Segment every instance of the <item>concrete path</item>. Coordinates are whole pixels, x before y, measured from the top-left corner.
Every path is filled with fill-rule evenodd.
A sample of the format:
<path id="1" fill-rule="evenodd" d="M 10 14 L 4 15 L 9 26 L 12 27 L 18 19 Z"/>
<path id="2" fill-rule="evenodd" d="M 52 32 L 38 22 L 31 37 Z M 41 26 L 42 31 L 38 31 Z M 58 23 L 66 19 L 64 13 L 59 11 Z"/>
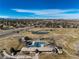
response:
<path id="1" fill-rule="evenodd" d="M 5 59 L 8 58 L 19 59 L 32 59 L 32 57 L 30 56 L 24 55 L 20 55 L 12 56 L 6 53 L 4 49 L 3 51 L 4 57 Z"/>
<path id="2" fill-rule="evenodd" d="M 34 57 L 31 59 L 39 59 L 39 53 L 36 53 Z"/>

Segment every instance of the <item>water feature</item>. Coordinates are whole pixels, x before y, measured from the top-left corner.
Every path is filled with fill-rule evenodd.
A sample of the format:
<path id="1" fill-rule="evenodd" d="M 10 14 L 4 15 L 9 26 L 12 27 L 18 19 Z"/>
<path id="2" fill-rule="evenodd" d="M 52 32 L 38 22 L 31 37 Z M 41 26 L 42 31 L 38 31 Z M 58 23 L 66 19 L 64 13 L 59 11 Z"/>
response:
<path id="1" fill-rule="evenodd" d="M 29 47 L 43 47 L 47 44 L 44 42 L 34 42 L 30 45 L 27 46 Z"/>
<path id="2" fill-rule="evenodd" d="M 32 31 L 32 34 L 48 34 L 50 32 L 46 31 Z"/>

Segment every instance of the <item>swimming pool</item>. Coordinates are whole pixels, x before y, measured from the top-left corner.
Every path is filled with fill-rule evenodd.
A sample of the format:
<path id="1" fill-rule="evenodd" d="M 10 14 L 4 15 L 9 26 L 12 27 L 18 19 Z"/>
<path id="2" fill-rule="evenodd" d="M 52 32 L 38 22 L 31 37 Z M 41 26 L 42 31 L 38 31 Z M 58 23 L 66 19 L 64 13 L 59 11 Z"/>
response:
<path id="1" fill-rule="evenodd" d="M 44 42 L 35 42 L 32 44 L 27 46 L 30 47 L 42 47 L 46 45 L 46 43 Z"/>

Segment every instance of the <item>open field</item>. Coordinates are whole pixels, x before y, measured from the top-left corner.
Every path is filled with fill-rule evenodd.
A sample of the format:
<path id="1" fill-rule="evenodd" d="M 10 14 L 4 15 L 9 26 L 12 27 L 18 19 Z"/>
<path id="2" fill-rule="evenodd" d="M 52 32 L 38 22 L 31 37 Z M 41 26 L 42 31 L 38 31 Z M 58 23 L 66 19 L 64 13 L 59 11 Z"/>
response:
<path id="1" fill-rule="evenodd" d="M 51 28 L 48 29 L 48 28 L 41 28 L 40 30 L 39 28 L 35 28 L 29 31 L 36 31 L 37 29 L 38 31 L 45 30 L 45 31 L 49 31 L 49 34 L 45 34 L 45 35 L 37 35 L 37 34 L 33 34 L 31 32 L 27 32 L 25 31 L 22 33 L 22 35 L 28 36 L 32 38 L 39 38 L 39 37 L 48 38 L 49 37 L 49 38 L 53 38 L 55 41 L 57 45 L 60 45 L 63 46 L 64 49 L 66 49 L 69 52 L 70 55 L 72 55 L 72 56 L 69 56 L 69 55 L 64 54 L 59 56 L 57 55 L 57 57 L 55 57 L 54 54 L 53 57 L 51 59 L 55 58 L 54 59 L 70 59 L 71 58 L 72 59 L 73 57 L 72 56 L 75 56 L 76 52 L 78 51 L 78 47 L 77 47 L 79 42 L 79 29 L 74 29 L 74 28 L 71 28 L 71 29 L 66 28 L 64 29 L 64 28 L 55 28 L 54 29 L 52 28 L 52 31 Z M 66 56 L 65 58 L 64 56 Z M 44 59 L 46 59 L 45 57 Z M 52 41 L 54 41 L 52 40 Z M 78 42 L 76 43 L 76 42 Z M 50 40 L 49 40 L 50 41 Z M 51 56 L 51 55 L 50 55 Z M 66 57 L 67 57 L 67 58 Z M 75 58 L 75 57 L 74 58 Z"/>
<path id="2" fill-rule="evenodd" d="M 63 54 L 59 55 L 55 55 L 53 54 L 51 55 L 47 53 L 48 54 L 42 53 L 40 55 L 40 59 L 79 59 L 78 55 L 77 57 L 76 54 L 79 49 L 79 45 L 78 47 L 79 43 L 79 29 L 71 28 L 72 29 L 64 28 L 32 28 L 34 29 L 30 29 L 29 31 L 24 30 L 26 31 L 22 31 L 21 30 L 20 35 L 25 36 L 29 36 L 29 37 L 34 39 L 35 38 L 41 38 L 39 37 L 44 38 L 52 38 L 52 40 L 45 40 L 48 41 L 53 42 L 53 38 L 54 39 L 57 45 L 61 45 L 63 48 L 64 49 L 66 50 Z M 19 45 L 20 43 L 18 41 L 19 37 L 8 37 L 10 38 L 5 39 L 7 38 L 3 39 L 0 39 L 0 50 L 5 48 L 9 51 L 10 48 L 13 47 L 17 49 L 23 48 L 21 47 L 23 46 L 22 43 L 20 47 Z M 41 34 L 43 35 L 37 34 L 39 35 L 35 34 L 32 34 L 31 31 L 49 31 L 49 33 L 47 34 Z"/>
<path id="3" fill-rule="evenodd" d="M 9 52 L 11 47 L 17 48 L 19 45 L 19 43 L 17 39 L 19 38 L 17 37 L 10 37 L 6 38 L 3 39 L 2 37 L 0 40 L 0 52 L 2 49 L 6 49 L 7 51 L 8 52 Z"/>

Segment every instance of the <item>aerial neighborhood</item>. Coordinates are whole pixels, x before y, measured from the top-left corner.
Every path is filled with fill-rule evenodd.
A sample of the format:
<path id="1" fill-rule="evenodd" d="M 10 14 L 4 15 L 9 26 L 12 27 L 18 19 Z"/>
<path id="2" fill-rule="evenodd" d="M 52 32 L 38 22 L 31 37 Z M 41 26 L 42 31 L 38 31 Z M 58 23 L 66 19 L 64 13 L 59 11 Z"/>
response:
<path id="1" fill-rule="evenodd" d="M 8 29 L 9 27 L 9 29 L 13 28 L 26 27 L 26 26 L 29 27 L 37 27 L 44 28 L 42 27 L 53 28 L 79 28 L 79 21 L 77 20 L 73 20 L 59 19 L 42 19 L 44 20 L 40 19 L 36 20 L 37 19 L 19 19 L 15 20 L 17 19 L 10 19 L 12 20 L 8 19 L 4 18 L 6 19 L 2 18 L 0 18 L 0 28 L 3 29 Z"/>

